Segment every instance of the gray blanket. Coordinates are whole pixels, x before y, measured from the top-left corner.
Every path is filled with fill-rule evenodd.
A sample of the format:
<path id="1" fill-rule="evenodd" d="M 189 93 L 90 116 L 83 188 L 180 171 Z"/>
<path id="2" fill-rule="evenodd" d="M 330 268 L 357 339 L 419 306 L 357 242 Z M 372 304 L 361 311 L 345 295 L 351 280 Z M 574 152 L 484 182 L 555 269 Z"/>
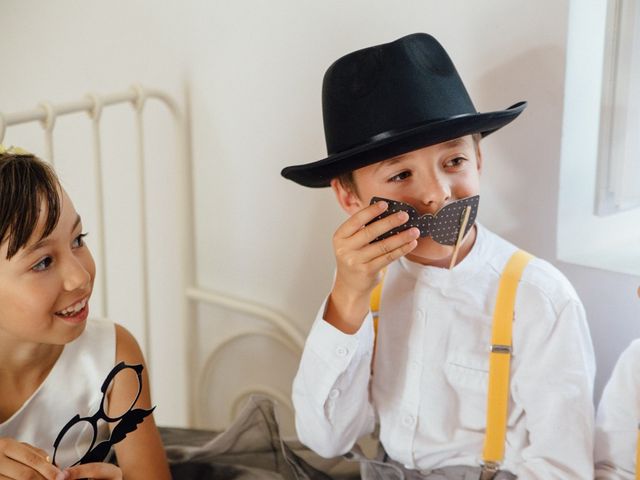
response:
<path id="1" fill-rule="evenodd" d="M 273 401 L 265 396 L 254 396 L 247 403 L 239 416 L 225 432 L 161 427 L 160 431 L 166 450 L 174 480 L 247 480 L 251 479 L 278 480 L 382 480 L 478 480 L 481 470 L 477 467 L 449 467 L 428 472 L 419 472 L 407 469 L 387 457 L 380 446 L 376 458 L 370 459 L 364 456 L 357 446 L 342 459 L 326 460 L 297 442 L 287 442 L 281 439 Z M 500 472 L 494 480 L 514 480 L 514 476 L 508 472 Z"/>
<path id="2" fill-rule="evenodd" d="M 160 430 L 166 450 L 174 480 L 200 480 L 208 479 L 231 480 L 265 479 L 290 480 L 330 480 L 334 478 L 349 479 L 360 478 L 356 475 L 335 475 L 324 472 L 310 464 L 322 465 L 326 460 L 322 459 L 309 450 L 294 444 L 289 444 L 281 439 L 273 403 L 268 397 L 253 396 L 234 423 L 226 430 L 220 433 L 209 431 L 161 427 Z"/>

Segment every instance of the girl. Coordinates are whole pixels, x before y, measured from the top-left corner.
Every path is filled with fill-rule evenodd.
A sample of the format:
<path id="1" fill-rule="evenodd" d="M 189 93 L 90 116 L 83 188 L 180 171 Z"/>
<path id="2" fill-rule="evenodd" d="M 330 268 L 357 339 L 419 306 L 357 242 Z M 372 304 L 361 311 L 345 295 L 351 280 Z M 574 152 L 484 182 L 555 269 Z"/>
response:
<path id="1" fill-rule="evenodd" d="M 18 149 L 6 150 L 0 146 L 0 392 L 0 479 L 25 479 L 69 480 L 79 478 L 110 479 L 171 479 L 160 437 L 152 416 L 148 416 L 114 448 L 119 465 L 97 462 L 69 467 L 61 463 L 62 454 L 79 453 L 78 460 L 87 449 L 93 433 L 87 423 L 70 428 L 59 443 L 55 442 L 61 430 L 74 416 L 91 417 L 103 407 L 108 417 L 118 417 L 135 403 L 135 408 L 150 409 L 149 382 L 144 369 L 141 375 L 131 374 L 131 369 L 120 370 L 102 396 L 101 386 L 116 364 L 124 361 L 127 365 L 144 364 L 142 353 L 134 337 L 121 326 L 106 320 L 87 320 L 95 273 L 95 264 L 83 238 L 81 219 L 52 169 L 33 155 Z M 96 422 L 97 438 L 94 445 L 109 439 L 109 426 L 104 422 Z M 56 467 L 52 462 L 56 443 Z"/>

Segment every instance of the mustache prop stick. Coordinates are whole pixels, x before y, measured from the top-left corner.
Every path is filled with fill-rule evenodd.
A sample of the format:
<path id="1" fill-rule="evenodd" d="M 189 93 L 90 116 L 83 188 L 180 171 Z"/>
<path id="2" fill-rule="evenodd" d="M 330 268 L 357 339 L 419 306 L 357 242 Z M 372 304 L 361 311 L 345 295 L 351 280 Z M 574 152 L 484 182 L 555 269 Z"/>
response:
<path id="1" fill-rule="evenodd" d="M 476 219 L 480 196 L 476 195 L 455 201 L 443 207 L 434 214 L 420 215 L 414 207 L 406 203 L 374 196 L 369 204 L 384 200 L 389 206 L 387 210 L 372 220 L 371 223 L 397 212 L 404 211 L 409 215 L 409 219 L 406 223 L 387 232 L 375 239 L 374 242 L 382 240 L 407 229 L 414 227 L 420 229 L 420 237 L 430 236 L 433 240 L 441 244 L 454 247 L 449 268 L 453 268 L 462 241 L 473 225 Z"/>

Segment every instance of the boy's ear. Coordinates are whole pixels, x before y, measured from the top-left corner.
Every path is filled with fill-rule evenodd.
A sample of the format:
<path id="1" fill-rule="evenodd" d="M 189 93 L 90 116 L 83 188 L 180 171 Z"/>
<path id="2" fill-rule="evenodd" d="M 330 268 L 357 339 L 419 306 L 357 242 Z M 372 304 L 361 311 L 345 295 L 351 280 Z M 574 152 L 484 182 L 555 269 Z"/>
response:
<path id="1" fill-rule="evenodd" d="M 478 173 L 482 173 L 483 160 L 482 153 L 479 143 L 476 146 L 476 153 L 477 167 Z"/>
<path id="2" fill-rule="evenodd" d="M 330 184 L 338 202 L 342 208 L 346 212 L 351 215 L 362 209 L 362 202 L 358 196 L 351 188 L 347 188 L 342 184 L 338 178 L 332 179 Z"/>

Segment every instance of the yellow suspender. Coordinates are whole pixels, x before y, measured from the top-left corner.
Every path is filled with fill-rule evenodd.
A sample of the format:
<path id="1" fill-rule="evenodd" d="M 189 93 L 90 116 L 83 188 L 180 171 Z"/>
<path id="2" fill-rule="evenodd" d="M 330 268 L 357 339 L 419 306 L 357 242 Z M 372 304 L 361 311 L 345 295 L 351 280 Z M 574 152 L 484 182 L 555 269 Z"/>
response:
<path id="1" fill-rule="evenodd" d="M 512 323 L 517 287 L 524 269 L 533 256 L 523 251 L 516 251 L 507 263 L 500 279 L 493 321 L 492 341 L 489 365 L 487 420 L 483 457 L 485 466 L 496 467 L 503 460 L 508 408 L 512 327 Z M 372 292 L 370 299 L 370 306 L 374 321 L 374 329 L 377 340 L 378 315 L 383 279 Z"/>
<path id="2" fill-rule="evenodd" d="M 384 282 L 384 277 L 386 273 L 386 268 L 382 270 L 380 282 L 375 287 L 370 296 L 370 309 L 372 314 L 374 326 L 374 335 L 377 340 L 378 323 L 379 313 L 380 300 L 383 282 Z M 374 344 L 374 350 L 375 348 L 375 342 Z"/>
<path id="3" fill-rule="evenodd" d="M 500 280 L 493 319 L 491 350 L 489 358 L 489 371 L 487 413 L 487 424 L 483 455 L 484 464 L 488 466 L 498 464 L 503 460 L 508 411 L 510 368 L 510 364 L 512 345 L 512 321 L 514 317 L 514 309 L 516 292 L 522 273 L 533 256 L 523 251 L 516 251 L 509 260 L 504 269 Z"/>

